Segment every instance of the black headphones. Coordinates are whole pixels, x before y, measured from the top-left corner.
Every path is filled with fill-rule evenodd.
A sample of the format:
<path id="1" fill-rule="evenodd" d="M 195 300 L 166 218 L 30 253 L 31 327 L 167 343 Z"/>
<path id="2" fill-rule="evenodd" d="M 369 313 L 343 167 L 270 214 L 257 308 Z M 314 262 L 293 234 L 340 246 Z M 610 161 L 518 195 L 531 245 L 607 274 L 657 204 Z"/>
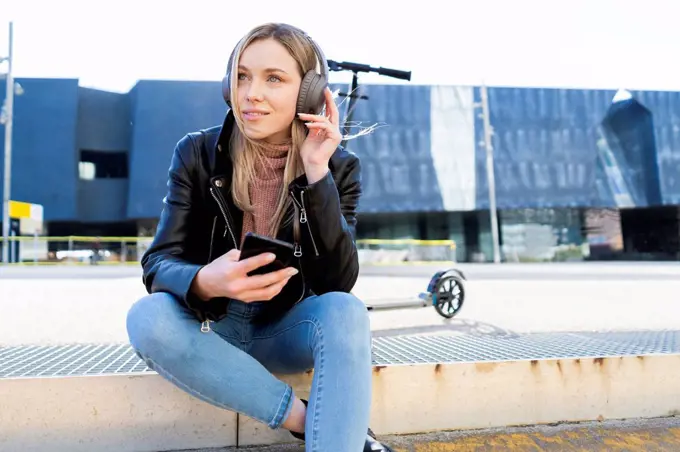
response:
<path id="1" fill-rule="evenodd" d="M 321 74 L 318 74 L 315 69 L 307 71 L 302 80 L 297 101 L 297 113 L 319 114 L 322 110 L 325 103 L 325 97 L 324 92 L 328 84 L 328 78 L 329 70 L 327 61 L 322 50 L 312 38 L 305 34 L 305 36 L 311 44 L 315 52 L 321 68 Z M 231 76 L 234 56 L 242 44 L 242 40 L 234 49 L 231 54 L 229 60 L 226 74 L 222 82 L 222 91 L 225 101 L 229 107 L 231 107 L 230 96 Z"/>

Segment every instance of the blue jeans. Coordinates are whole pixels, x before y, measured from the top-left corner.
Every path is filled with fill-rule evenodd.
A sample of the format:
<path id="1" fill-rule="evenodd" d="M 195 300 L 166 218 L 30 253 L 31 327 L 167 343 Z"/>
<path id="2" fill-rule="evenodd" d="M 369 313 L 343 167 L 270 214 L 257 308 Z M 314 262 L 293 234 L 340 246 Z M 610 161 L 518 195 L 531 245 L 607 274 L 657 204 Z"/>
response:
<path id="1" fill-rule="evenodd" d="M 251 417 L 274 429 L 279 428 L 290 412 L 294 398 L 292 388 L 275 376 L 314 370 L 308 409 L 305 423 L 306 451 L 362 452 L 364 445 L 370 414 L 372 371 L 371 366 L 371 336 L 366 306 L 353 295 L 337 292 L 307 298 L 296 305 L 283 317 L 274 323 L 261 325 L 251 322 L 263 303 L 244 303 L 233 299 L 229 304 L 227 317 L 211 324 L 211 332 L 204 333 L 198 320 L 170 294 L 154 293 L 139 300 L 130 309 L 127 319 L 127 329 L 132 346 L 149 367 L 184 391 L 210 404 Z"/>

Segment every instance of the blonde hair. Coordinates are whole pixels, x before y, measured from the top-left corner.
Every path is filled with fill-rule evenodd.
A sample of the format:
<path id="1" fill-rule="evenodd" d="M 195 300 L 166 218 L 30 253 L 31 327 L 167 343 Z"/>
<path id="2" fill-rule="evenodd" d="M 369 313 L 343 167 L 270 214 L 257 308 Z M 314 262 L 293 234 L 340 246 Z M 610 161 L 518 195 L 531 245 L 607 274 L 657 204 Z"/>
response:
<path id="1" fill-rule="evenodd" d="M 263 145 L 245 136 L 241 112 L 237 97 L 237 67 L 242 51 L 255 40 L 274 39 L 286 48 L 297 63 L 301 77 L 309 70 L 319 68 L 318 59 L 311 43 L 303 31 L 291 25 L 276 23 L 267 23 L 254 28 L 240 41 L 235 50 L 230 70 L 232 74 L 230 82 L 231 103 L 237 127 L 233 129 L 230 139 L 230 150 L 233 161 L 232 194 L 234 202 L 241 210 L 252 211 L 253 207 L 250 202 L 249 187 L 254 175 L 256 163 L 263 163 Z M 273 236 L 284 221 L 285 214 L 290 205 L 290 200 L 286 188 L 293 180 L 304 172 L 299 150 L 307 135 L 307 129 L 301 120 L 295 118 L 291 125 L 291 141 L 283 176 L 283 188 L 278 197 L 275 211 L 271 216 L 269 231 Z"/>

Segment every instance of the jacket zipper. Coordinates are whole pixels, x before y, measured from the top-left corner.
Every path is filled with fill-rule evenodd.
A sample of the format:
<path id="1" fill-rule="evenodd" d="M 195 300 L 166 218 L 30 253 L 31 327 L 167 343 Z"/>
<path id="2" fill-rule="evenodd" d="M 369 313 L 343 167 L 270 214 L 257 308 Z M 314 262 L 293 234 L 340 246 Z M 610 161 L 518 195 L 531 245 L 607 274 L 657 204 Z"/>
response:
<path id="1" fill-rule="evenodd" d="M 306 212 L 306 209 L 304 205 L 304 190 L 302 190 L 300 194 L 300 201 L 298 202 L 294 195 L 292 191 L 290 192 L 293 199 L 297 206 L 300 210 L 300 214 L 299 221 L 302 224 L 306 224 L 312 244 L 314 249 L 315 255 L 317 258 L 319 256 L 318 249 L 315 243 L 314 239 Z"/>
<path id="2" fill-rule="evenodd" d="M 205 263 L 209 264 L 212 257 L 212 253 L 213 243 L 215 235 L 215 226 L 217 223 L 217 217 L 213 217 L 213 226 L 210 232 L 210 249 L 208 252 L 208 261 Z M 198 312 L 197 313 L 202 318 L 201 325 L 201 333 L 210 333 L 210 324 L 211 320 L 206 318 Z"/>
<path id="3" fill-rule="evenodd" d="M 302 224 L 303 223 L 307 224 L 309 235 L 312 242 L 316 257 L 320 256 L 319 255 L 318 250 L 314 240 L 309 222 L 306 214 L 306 210 L 304 204 L 304 189 L 300 194 L 301 205 L 302 207 L 300 220 Z"/>
<path id="4" fill-rule="evenodd" d="M 211 320 L 207 319 L 202 322 L 201 327 L 200 329 L 202 333 L 207 333 L 211 331 L 210 324 Z"/>
<path id="5" fill-rule="evenodd" d="M 228 209 L 223 203 L 220 195 L 219 197 L 215 190 L 211 185 L 210 192 L 212 196 L 215 200 L 222 214 L 225 221 L 226 227 L 224 235 L 226 235 L 226 231 L 228 230 L 232 239 L 235 248 L 238 249 L 237 243 L 234 235 L 232 230 L 231 223 L 229 220 Z M 211 320 L 205 319 L 201 324 L 200 332 L 207 333 L 211 331 L 210 324 Z M 215 217 L 213 223 L 213 228 L 211 234 L 211 239 L 209 255 L 208 262 L 209 262 L 212 255 L 213 245 L 213 239 L 216 222 L 217 217 Z"/>
<path id="6" fill-rule="evenodd" d="M 214 236 L 217 219 L 216 215 L 213 220 L 210 242 L 209 254 L 208 258 L 207 263 L 211 263 L 211 260 L 213 249 Z"/>
<path id="7" fill-rule="evenodd" d="M 236 239 L 232 229 L 231 223 L 229 220 L 228 211 L 226 206 L 223 206 L 223 200 L 221 199 L 221 195 L 216 194 L 216 192 L 213 187 L 210 187 L 211 194 L 217 203 L 220 210 L 224 218 L 227 230 L 229 231 L 231 237 L 234 244 L 234 248 L 238 250 L 238 247 Z M 225 233 L 226 236 L 226 230 Z"/>

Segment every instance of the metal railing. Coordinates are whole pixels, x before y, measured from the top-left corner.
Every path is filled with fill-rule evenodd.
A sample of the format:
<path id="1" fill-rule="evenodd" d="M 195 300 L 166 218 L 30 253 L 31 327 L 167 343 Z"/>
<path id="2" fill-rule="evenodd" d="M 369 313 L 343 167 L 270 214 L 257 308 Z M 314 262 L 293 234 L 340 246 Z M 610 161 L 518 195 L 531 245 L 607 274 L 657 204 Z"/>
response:
<path id="1" fill-rule="evenodd" d="M 452 240 L 428 240 L 406 239 L 363 239 L 357 241 L 360 261 L 362 265 L 412 265 L 422 263 L 456 262 L 456 243 Z"/>
<path id="2" fill-rule="evenodd" d="M 10 237 L 10 265 L 113 265 L 138 264 L 143 254 L 151 243 L 153 237 L 102 237 L 80 236 L 53 236 L 49 237 Z"/>
<path id="3" fill-rule="evenodd" d="M 153 237 L 104 237 L 82 236 L 62 236 L 38 237 L 10 237 L 10 265 L 138 265 L 143 255 L 152 243 Z M 357 241 L 361 264 L 373 265 L 413 264 L 425 262 L 456 262 L 456 243 L 451 240 L 383 239 L 362 239 Z"/>

